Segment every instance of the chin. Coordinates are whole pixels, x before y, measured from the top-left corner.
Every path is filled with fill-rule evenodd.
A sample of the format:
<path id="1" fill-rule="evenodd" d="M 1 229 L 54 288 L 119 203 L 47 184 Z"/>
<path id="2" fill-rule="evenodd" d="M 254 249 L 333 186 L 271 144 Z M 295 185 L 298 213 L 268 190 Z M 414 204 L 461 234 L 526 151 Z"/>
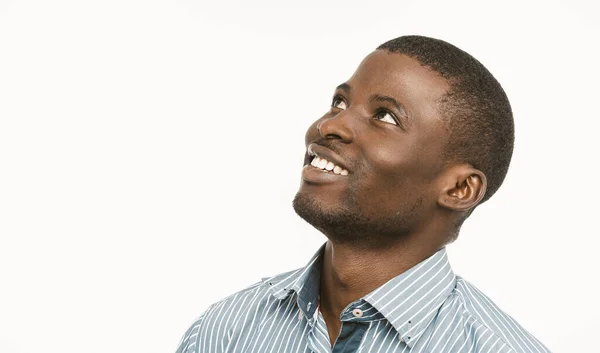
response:
<path id="1" fill-rule="evenodd" d="M 395 238 L 397 235 L 396 228 L 387 221 L 368 217 L 357 211 L 357 207 L 352 207 L 344 206 L 338 203 L 334 206 L 328 205 L 324 202 L 320 200 L 313 193 L 298 192 L 293 201 L 293 206 L 296 213 L 308 223 L 323 233 L 327 238 L 336 243 L 340 244 L 342 243 L 372 247 L 384 246 L 388 244 L 391 240 L 387 234 L 393 233 Z"/>
<path id="2" fill-rule="evenodd" d="M 351 198 L 334 204 L 320 199 L 320 195 L 309 192 L 305 192 L 301 190 L 296 195 L 293 202 L 294 210 L 305 221 L 320 231 L 330 240 L 338 244 L 348 244 L 368 248 L 379 248 L 386 247 L 410 234 L 410 224 L 413 224 L 416 209 L 412 209 L 413 212 L 405 212 L 401 215 L 394 213 L 386 217 L 377 217 L 368 214 L 362 210 L 357 202 Z M 423 200 L 417 200 L 415 207 L 421 204 Z"/>
<path id="3" fill-rule="evenodd" d="M 318 195 L 299 191 L 296 195 L 293 201 L 293 207 L 296 213 L 309 224 L 321 231 L 327 236 L 329 236 L 331 228 L 336 224 L 337 224 L 339 219 L 344 217 L 345 212 L 340 207 L 331 207 L 320 200 L 319 201 Z"/>

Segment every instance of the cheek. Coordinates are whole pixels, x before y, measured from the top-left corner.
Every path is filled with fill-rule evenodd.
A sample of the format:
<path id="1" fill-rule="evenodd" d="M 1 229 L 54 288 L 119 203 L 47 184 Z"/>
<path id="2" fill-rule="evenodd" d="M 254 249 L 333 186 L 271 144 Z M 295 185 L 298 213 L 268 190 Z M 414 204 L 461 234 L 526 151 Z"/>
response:
<path id="1" fill-rule="evenodd" d="M 364 152 L 365 156 L 366 166 L 370 174 L 378 176 L 381 182 L 385 182 L 393 184 L 417 174 L 420 170 L 419 156 L 420 154 L 415 145 L 407 141 L 407 143 L 395 145 L 387 143 L 371 144 L 369 150 Z"/>
<path id="2" fill-rule="evenodd" d="M 431 167 L 426 161 L 421 159 L 423 153 L 427 153 L 424 148 L 422 152 L 417 148 L 418 144 L 414 142 L 396 146 L 379 144 L 369 151 L 364 160 L 368 161 L 364 169 L 363 187 L 364 195 L 359 198 L 368 200 L 368 208 L 373 210 L 377 209 L 379 213 L 391 208 L 400 210 L 409 207 L 413 207 L 416 202 L 430 193 L 431 187 L 430 183 Z"/>
<path id="3" fill-rule="evenodd" d="M 362 187 L 356 188 L 358 198 L 364 207 L 362 211 L 374 217 L 385 214 L 389 214 L 390 210 L 405 214 L 419 203 L 428 188 L 427 182 L 423 176 L 423 171 L 419 159 L 419 155 L 415 149 L 404 146 L 402 148 L 379 145 L 364 155 L 365 164 L 363 169 L 364 174 L 357 181 Z"/>

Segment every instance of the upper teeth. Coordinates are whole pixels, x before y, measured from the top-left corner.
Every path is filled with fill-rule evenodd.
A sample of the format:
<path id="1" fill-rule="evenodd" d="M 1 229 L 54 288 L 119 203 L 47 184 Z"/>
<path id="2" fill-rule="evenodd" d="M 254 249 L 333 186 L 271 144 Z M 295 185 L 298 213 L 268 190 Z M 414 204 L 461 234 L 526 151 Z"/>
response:
<path id="1" fill-rule="evenodd" d="M 333 171 L 333 173 L 340 175 L 348 175 L 348 170 L 344 169 L 325 159 L 317 156 L 314 156 L 314 157 L 310 164 L 315 167 L 321 169 L 325 171 Z"/>

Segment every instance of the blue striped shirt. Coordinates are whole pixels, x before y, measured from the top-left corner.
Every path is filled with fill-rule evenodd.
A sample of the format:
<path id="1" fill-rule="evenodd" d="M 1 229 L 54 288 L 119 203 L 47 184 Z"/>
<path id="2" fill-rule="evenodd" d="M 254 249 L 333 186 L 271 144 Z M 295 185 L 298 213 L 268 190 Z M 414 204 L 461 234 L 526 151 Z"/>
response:
<path id="1" fill-rule="evenodd" d="M 180 343 L 176 353 L 261 353 L 316 352 L 320 353 L 363 352 L 385 353 L 398 352 L 507 352 L 549 352 L 549 350 L 471 284 L 453 273 L 448 260 L 445 248 L 361 298 L 349 304 L 341 314 L 342 328 L 332 348 L 325 322 L 318 309 L 318 299 L 323 245 L 305 267 L 265 279 L 210 306 L 189 328 Z"/>

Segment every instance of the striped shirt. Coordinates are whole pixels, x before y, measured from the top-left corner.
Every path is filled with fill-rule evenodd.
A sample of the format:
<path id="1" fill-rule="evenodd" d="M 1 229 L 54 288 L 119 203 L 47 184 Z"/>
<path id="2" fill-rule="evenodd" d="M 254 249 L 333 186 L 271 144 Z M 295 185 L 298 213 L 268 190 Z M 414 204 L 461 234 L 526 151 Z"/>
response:
<path id="1" fill-rule="evenodd" d="M 325 321 L 318 309 L 318 299 L 323 245 L 305 267 L 265 279 L 210 306 L 188 329 L 178 346 L 177 353 L 261 353 L 316 352 L 320 353 L 365 352 L 383 353 L 400 352 L 472 352 L 550 352 L 547 348 L 498 307 L 475 287 L 452 272 L 445 248 L 361 298 L 349 304 L 340 315 L 342 324 L 339 336 L 332 348 Z"/>

